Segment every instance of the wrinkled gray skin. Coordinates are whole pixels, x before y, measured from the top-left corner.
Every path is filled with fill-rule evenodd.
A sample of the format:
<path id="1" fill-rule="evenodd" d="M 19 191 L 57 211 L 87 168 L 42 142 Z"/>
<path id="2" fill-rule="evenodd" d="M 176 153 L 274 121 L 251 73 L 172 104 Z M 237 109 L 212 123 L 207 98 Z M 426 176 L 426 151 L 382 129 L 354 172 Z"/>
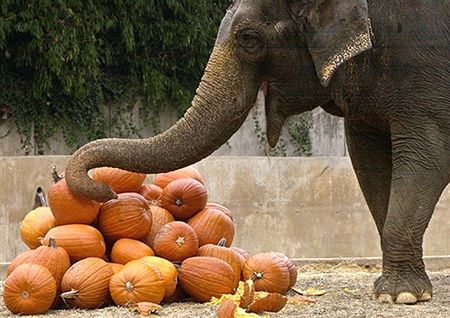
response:
<path id="1" fill-rule="evenodd" d="M 77 193 L 103 202 L 116 196 L 108 187 L 93 182 L 86 174 L 89 169 L 102 166 L 112 166 L 139 172 L 154 173 L 172 170 L 194 163 L 206 157 L 228 140 L 241 125 L 253 105 L 262 82 L 267 81 L 269 89 L 266 98 L 267 132 L 270 145 L 275 146 L 285 118 L 320 106 L 332 114 L 344 117 L 350 156 L 361 187 L 380 234 L 383 254 L 383 273 L 374 285 L 374 296 L 382 302 L 412 303 L 431 299 L 432 287 L 424 268 L 422 246 L 423 236 L 440 195 L 450 179 L 450 2 L 446 0 L 344 0 L 304 0 L 290 1 L 240 0 L 231 5 L 222 22 L 213 51 L 191 107 L 182 119 L 167 131 L 153 138 L 141 140 L 109 139 L 94 141 L 80 148 L 70 161 L 66 173 L 67 183 Z"/>

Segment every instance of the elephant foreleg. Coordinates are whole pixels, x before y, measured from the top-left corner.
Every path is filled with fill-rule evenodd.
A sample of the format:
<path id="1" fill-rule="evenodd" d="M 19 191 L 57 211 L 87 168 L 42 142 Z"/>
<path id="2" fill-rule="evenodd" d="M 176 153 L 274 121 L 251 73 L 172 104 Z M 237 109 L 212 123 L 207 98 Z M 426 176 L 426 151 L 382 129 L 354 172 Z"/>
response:
<path id="1" fill-rule="evenodd" d="M 378 231 L 381 237 L 388 208 L 391 180 L 392 163 L 391 142 L 390 135 L 370 127 L 365 123 L 353 120 L 345 119 L 345 126 L 346 136 L 349 152 L 356 175 L 366 201 L 375 221 Z"/>
<path id="2" fill-rule="evenodd" d="M 383 268 L 382 275 L 375 283 L 374 289 L 375 295 L 381 301 L 403 303 L 414 303 L 418 301 L 431 299 L 432 293 L 432 285 L 425 271 L 422 246 L 423 237 L 432 215 L 436 204 L 443 190 L 450 180 L 450 144 L 448 130 L 425 118 L 420 120 L 420 126 L 408 127 L 409 119 L 391 125 L 393 166 L 391 188 L 388 210 L 382 234 Z"/>

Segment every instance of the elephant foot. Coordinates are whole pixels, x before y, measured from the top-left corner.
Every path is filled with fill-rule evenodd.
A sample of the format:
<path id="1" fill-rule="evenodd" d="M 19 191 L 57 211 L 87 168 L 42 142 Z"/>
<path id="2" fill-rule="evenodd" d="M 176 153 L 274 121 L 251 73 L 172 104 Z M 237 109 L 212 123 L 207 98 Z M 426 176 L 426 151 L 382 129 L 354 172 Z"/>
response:
<path id="1" fill-rule="evenodd" d="M 427 275 L 424 270 L 422 273 L 413 273 L 409 272 L 405 273 L 398 272 L 394 273 L 385 273 L 376 280 L 374 284 L 374 299 L 382 303 L 410 304 L 414 304 L 421 301 L 429 301 L 432 297 L 432 285 Z"/>

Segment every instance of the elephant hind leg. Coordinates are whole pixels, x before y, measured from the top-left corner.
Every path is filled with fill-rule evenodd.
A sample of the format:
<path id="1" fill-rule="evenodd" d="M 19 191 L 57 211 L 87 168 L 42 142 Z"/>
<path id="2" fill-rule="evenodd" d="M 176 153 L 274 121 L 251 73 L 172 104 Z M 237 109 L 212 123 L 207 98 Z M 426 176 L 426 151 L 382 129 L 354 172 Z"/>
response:
<path id="1" fill-rule="evenodd" d="M 375 295 L 380 301 L 389 300 L 399 303 L 414 303 L 418 301 L 431 299 L 432 293 L 432 286 L 425 271 L 422 246 L 424 234 L 431 218 L 438 200 L 450 178 L 450 165 L 448 132 L 442 130 L 432 122 L 422 120 L 420 127 L 409 130 L 405 123 L 391 126 L 392 135 L 393 163 L 391 189 L 388 210 L 382 234 L 383 268 L 382 276 L 375 283 Z"/>

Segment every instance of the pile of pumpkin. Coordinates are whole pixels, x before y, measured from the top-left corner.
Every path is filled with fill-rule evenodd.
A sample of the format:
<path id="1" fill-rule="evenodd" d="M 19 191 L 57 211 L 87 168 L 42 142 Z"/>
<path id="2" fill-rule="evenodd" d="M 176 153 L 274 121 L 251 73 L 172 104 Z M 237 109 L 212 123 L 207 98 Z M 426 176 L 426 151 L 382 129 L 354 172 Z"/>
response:
<path id="1" fill-rule="evenodd" d="M 296 283 L 297 271 L 292 261 L 283 254 L 272 252 L 249 255 L 243 248 L 231 247 L 235 231 L 232 212 L 221 204 L 209 203 L 203 177 L 192 167 L 155 175 L 152 184 L 144 184 L 146 175 L 105 167 L 93 170 L 92 178 L 98 182 L 107 183 L 119 196 L 103 204 L 84 198 L 75 196 L 69 189 L 63 176 L 53 170 L 53 182 L 48 190 L 49 207 L 38 207 L 27 214 L 21 223 L 20 232 L 22 240 L 30 249 L 16 257 L 9 265 L 4 286 L 4 303 L 11 312 L 25 314 L 38 314 L 47 312 L 51 308 L 78 308 L 91 309 L 114 304 L 121 306 L 136 306 L 158 311 L 160 302 L 175 302 L 187 297 L 202 302 L 207 302 L 228 295 L 235 295 L 232 309 L 229 299 L 220 306 L 218 316 L 223 317 L 233 317 L 239 306 L 250 312 L 279 311 L 287 301 L 283 295 Z M 255 297 L 255 291 L 265 291 L 263 297 Z M 237 293 L 239 285 L 245 292 Z"/>

